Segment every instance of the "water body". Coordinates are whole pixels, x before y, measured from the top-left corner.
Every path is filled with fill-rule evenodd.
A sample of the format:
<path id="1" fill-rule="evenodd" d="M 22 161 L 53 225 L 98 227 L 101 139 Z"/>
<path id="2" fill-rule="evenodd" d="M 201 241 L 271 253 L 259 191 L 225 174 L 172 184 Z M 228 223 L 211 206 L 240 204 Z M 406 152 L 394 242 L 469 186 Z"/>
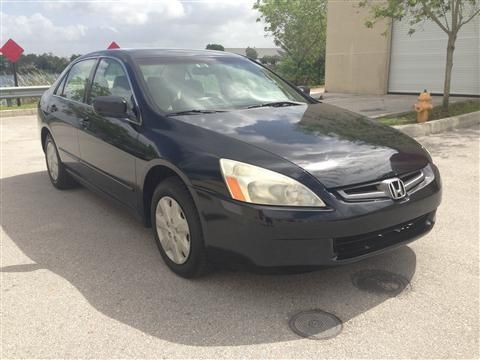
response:
<path id="1" fill-rule="evenodd" d="M 39 72 L 33 72 L 31 73 L 18 74 L 19 85 L 22 86 L 46 85 L 50 85 L 54 82 L 58 75 L 58 74 L 45 73 Z M 0 74 L 0 87 L 5 87 L 14 86 L 13 74 Z"/>

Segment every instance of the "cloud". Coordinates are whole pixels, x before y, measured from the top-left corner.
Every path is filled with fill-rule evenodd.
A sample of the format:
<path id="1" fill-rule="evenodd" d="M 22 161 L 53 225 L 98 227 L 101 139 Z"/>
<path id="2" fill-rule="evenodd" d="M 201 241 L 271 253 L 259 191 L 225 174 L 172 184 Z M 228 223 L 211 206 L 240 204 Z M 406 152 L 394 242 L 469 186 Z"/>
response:
<path id="1" fill-rule="evenodd" d="M 132 0 L 121 0 L 117 1 L 89 1 L 73 2 L 53 1 L 42 3 L 43 8 L 48 11 L 72 12 L 83 15 L 100 16 L 112 23 L 116 24 L 139 25 L 145 24 L 152 16 L 160 16 L 165 19 L 175 19 L 184 16 L 184 7 L 181 1 L 177 0 L 138 1 Z"/>
<path id="2" fill-rule="evenodd" d="M 253 0 L 240 1 L 236 0 L 213 0 L 207 1 L 185 0 L 170 0 L 166 1 L 141 1 L 63 2 L 42 2 L 34 8 L 18 2 L 15 9 L 4 6 L 2 15 L 3 35 L 7 38 L 12 37 L 22 45 L 27 52 L 51 52 L 62 55 L 69 55 L 73 53 L 85 53 L 106 48 L 111 41 L 116 41 L 121 47 L 202 48 L 209 43 L 219 43 L 227 47 L 273 47 L 272 39 L 264 37 L 263 24 L 255 22 L 258 14 L 252 9 Z"/>
<path id="3" fill-rule="evenodd" d="M 63 42 L 69 42 L 78 40 L 85 36 L 87 32 L 87 27 L 81 24 L 62 26 L 57 26 L 49 19 L 39 13 L 35 13 L 29 16 L 23 15 L 18 16 L 0 13 L 2 24 L 2 44 L 11 37 L 25 48 L 27 48 L 27 44 L 37 43 L 38 44 L 54 41 Z"/>
<path id="4" fill-rule="evenodd" d="M 77 8 L 89 13 L 100 14 L 108 18 L 111 22 L 119 24 L 136 24 L 140 25 L 144 24 L 153 16 L 158 16 L 167 19 L 175 19 L 180 18 L 185 15 L 183 6 L 181 2 L 177 0 L 170 0 L 166 1 L 149 1 L 140 3 L 137 1 L 119 1 L 114 3 L 108 2 L 72 3 Z"/>

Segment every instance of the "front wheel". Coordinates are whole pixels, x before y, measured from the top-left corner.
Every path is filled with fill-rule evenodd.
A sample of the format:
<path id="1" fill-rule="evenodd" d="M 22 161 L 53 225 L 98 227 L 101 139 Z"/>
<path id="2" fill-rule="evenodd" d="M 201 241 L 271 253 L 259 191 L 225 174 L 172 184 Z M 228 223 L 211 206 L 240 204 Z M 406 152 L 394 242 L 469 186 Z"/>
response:
<path id="1" fill-rule="evenodd" d="M 71 176 L 69 175 L 60 159 L 56 145 L 51 135 L 47 135 L 45 142 L 45 155 L 48 174 L 52 184 L 58 189 L 62 189 L 61 190 L 70 188 L 74 186 L 75 182 Z"/>
<path id="2" fill-rule="evenodd" d="M 168 267 L 175 273 L 183 277 L 188 278 L 198 277 L 202 275 L 206 272 L 207 265 L 206 254 L 199 215 L 189 192 L 181 180 L 173 177 L 165 180 L 158 185 L 153 195 L 151 207 L 151 221 L 154 234 L 158 247 L 163 258 Z"/>

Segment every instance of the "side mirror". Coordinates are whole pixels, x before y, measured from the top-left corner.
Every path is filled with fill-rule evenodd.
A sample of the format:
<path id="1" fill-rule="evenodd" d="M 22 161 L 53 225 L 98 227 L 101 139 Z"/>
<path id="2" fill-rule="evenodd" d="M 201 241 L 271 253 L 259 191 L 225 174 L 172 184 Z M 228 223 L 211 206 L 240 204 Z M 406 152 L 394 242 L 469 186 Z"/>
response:
<path id="1" fill-rule="evenodd" d="M 310 87 L 306 86 L 298 86 L 298 89 L 304 93 L 304 94 L 309 95 L 310 95 Z"/>
<path id="2" fill-rule="evenodd" d="M 128 109 L 126 100 L 121 97 L 117 96 L 96 96 L 93 101 L 93 108 L 99 115 L 118 118 L 128 118 L 129 116 L 127 109 Z"/>

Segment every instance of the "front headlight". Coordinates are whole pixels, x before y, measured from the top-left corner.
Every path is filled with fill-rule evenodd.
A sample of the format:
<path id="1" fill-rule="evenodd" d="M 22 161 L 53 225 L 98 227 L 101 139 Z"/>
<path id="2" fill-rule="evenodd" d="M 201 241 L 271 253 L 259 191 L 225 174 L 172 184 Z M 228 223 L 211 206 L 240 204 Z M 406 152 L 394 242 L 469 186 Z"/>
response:
<path id="1" fill-rule="evenodd" d="M 256 204 L 286 206 L 321 207 L 325 207 L 325 204 L 319 197 L 306 187 L 293 179 L 278 173 L 252 165 L 228 159 L 220 159 L 220 166 L 228 189 L 233 199 Z"/>

